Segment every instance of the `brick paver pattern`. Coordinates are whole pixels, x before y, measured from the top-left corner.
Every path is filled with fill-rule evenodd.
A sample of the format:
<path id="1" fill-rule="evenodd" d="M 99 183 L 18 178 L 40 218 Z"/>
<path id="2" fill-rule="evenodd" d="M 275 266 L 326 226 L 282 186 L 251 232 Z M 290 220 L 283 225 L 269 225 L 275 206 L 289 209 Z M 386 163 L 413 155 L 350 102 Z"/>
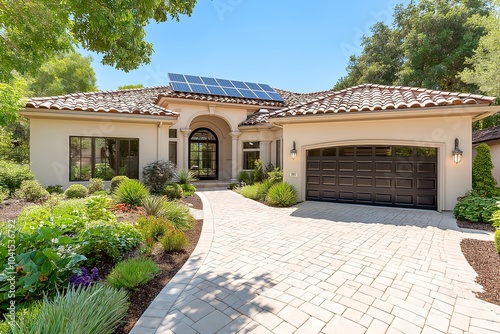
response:
<path id="1" fill-rule="evenodd" d="M 244 198 L 230 191 L 206 191 L 201 194 L 209 204 L 213 218 L 213 230 L 209 231 L 210 240 L 201 246 L 207 249 L 205 256 L 197 256 L 195 252 L 185 268 L 154 302 L 135 327 L 133 333 L 304 333 L 476 333 L 500 333 L 500 307 L 483 301 L 474 296 L 482 287 L 475 282 L 476 274 L 467 262 L 460 249 L 460 240 L 467 237 L 492 240 L 492 235 L 458 229 L 451 213 L 330 203 L 304 202 L 290 208 L 273 208 Z"/>

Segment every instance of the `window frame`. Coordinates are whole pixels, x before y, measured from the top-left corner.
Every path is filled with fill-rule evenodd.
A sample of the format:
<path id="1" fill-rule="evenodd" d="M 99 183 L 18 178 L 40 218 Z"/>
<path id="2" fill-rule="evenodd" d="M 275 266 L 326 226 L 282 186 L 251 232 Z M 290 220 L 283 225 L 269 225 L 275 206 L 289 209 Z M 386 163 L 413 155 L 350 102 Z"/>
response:
<path id="1" fill-rule="evenodd" d="M 257 154 L 257 158 L 253 161 L 260 159 L 260 141 L 246 141 L 242 143 L 243 151 L 243 158 L 242 169 L 245 170 L 251 170 L 255 167 L 252 167 L 248 168 L 248 163 L 249 161 L 247 157 L 247 153 L 252 153 L 256 152 Z M 253 146 L 257 148 L 245 148 L 245 144 L 249 144 L 247 143 L 256 143 L 258 144 Z"/>
<path id="2" fill-rule="evenodd" d="M 90 178 L 96 178 L 96 173 L 97 155 L 96 148 L 96 139 L 102 139 L 106 141 L 111 140 L 115 140 L 115 150 L 116 152 L 114 160 L 115 168 L 119 170 L 117 174 L 115 170 L 114 176 L 121 175 L 119 171 L 122 161 L 123 161 L 120 152 L 120 141 L 128 141 L 128 158 L 136 156 L 138 160 L 134 163 L 136 168 L 132 168 L 128 164 L 126 167 L 127 170 L 125 174 L 127 176 L 138 179 L 140 173 L 139 172 L 140 142 L 139 138 L 119 137 L 103 137 L 81 136 L 69 136 L 69 157 L 68 171 L 69 173 L 68 178 L 69 182 L 88 182 L 89 180 L 82 178 L 81 167 L 77 178 L 72 179 L 72 174 L 71 170 L 73 161 L 78 158 L 81 163 L 82 151 L 82 139 L 90 139 Z M 72 140 L 75 138 L 79 139 L 78 156 L 74 157 L 72 155 Z M 131 155 L 131 141 L 137 141 L 137 151 L 135 155 Z M 130 171 L 136 169 L 137 174 L 131 175 Z M 103 180 L 109 181 L 112 179 L 103 178 Z"/>
<path id="3" fill-rule="evenodd" d="M 168 160 L 176 166 L 178 165 L 178 151 L 177 153 L 178 145 L 178 130 L 169 128 L 169 133 L 168 138 L 169 136 L 168 145 L 168 153 L 169 155 Z M 175 146 L 175 150 L 171 150 L 171 146 Z"/>

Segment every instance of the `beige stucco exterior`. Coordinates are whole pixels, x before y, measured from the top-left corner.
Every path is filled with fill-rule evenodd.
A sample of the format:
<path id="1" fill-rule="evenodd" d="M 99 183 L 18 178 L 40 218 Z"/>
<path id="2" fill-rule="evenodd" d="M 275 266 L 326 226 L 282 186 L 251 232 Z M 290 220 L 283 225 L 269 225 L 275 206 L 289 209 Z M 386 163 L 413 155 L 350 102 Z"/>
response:
<path id="1" fill-rule="evenodd" d="M 305 200 L 305 158 L 307 150 L 320 147 L 358 145 L 396 145 L 434 147 L 438 149 L 438 210 L 452 210 L 458 198 L 471 188 L 471 171 L 473 152 L 471 141 L 471 124 L 473 120 L 493 113 L 497 110 L 488 106 L 457 106 L 349 113 L 271 118 L 270 122 L 255 126 L 239 126 L 248 116 L 263 107 L 257 106 L 216 103 L 162 97 L 158 104 L 177 113 L 178 117 L 155 116 L 52 110 L 25 109 L 22 113 L 30 119 L 31 135 L 31 158 L 32 170 L 44 186 L 60 184 L 66 187 L 73 183 L 86 183 L 69 181 L 69 136 L 139 138 L 139 171 L 150 162 L 169 159 L 169 140 L 177 141 L 177 162 L 179 167 L 187 168 L 189 164 L 189 136 L 198 128 L 208 128 L 216 134 L 219 146 L 218 166 L 218 180 L 235 180 L 243 165 L 243 142 L 260 141 L 260 157 L 265 166 L 270 162 L 276 165 L 276 140 L 282 140 L 282 161 L 285 180 L 298 189 L 299 201 Z M 452 159 L 455 138 L 460 139 L 460 148 L 463 152 L 461 164 L 455 164 Z M 289 153 L 295 140 L 298 153 L 296 160 L 291 158 Z M 169 129 L 177 129 L 177 139 L 169 138 Z M 500 161 L 494 162 L 498 167 L 495 176 L 500 177 Z M 500 149 L 500 145 L 492 149 Z"/>

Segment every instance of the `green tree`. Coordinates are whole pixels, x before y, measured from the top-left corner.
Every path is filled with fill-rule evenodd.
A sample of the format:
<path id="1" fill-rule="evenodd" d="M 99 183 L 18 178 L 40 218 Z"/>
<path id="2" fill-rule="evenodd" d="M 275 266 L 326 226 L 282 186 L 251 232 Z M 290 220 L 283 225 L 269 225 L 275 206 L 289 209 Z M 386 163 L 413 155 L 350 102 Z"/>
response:
<path id="1" fill-rule="evenodd" d="M 348 75 L 340 79 L 336 84 L 333 89 L 338 90 L 366 83 L 391 85 L 396 81 L 398 72 L 401 68 L 403 59 L 401 49 L 402 40 L 398 31 L 392 29 L 382 22 L 378 22 L 371 28 L 372 36 L 363 36 L 361 43 L 363 49 L 360 56 L 351 55 L 347 69 Z"/>
<path id="2" fill-rule="evenodd" d="M 476 156 L 473 162 L 472 169 L 472 190 L 483 196 L 490 197 L 498 196 L 500 193 L 499 189 L 497 186 L 497 182 L 492 174 L 493 164 L 491 158 L 490 148 L 487 144 L 483 143 L 476 147 Z"/>
<path id="3" fill-rule="evenodd" d="M 141 84 L 130 84 L 126 85 L 118 86 L 118 90 L 135 89 L 137 88 L 141 88 L 145 87 Z"/>
<path id="4" fill-rule="evenodd" d="M 41 67 L 32 77 L 28 78 L 28 91 L 30 96 L 51 96 L 67 94 L 79 92 L 97 91 L 95 72 L 91 65 L 92 61 L 92 56 L 85 57 L 78 53 L 59 54 L 41 66 Z"/>
<path id="5" fill-rule="evenodd" d="M 479 39 L 479 44 L 473 55 L 466 60 L 467 64 L 471 66 L 470 68 L 465 68 L 459 76 L 466 83 L 477 85 L 481 91 L 492 96 L 500 97 L 500 0 L 492 0 L 495 6 L 488 17 L 477 15 L 472 16 L 468 21 L 468 25 L 473 28 L 483 28 L 487 32 Z"/>
<path id="6" fill-rule="evenodd" d="M 474 84 L 463 82 L 458 75 L 469 65 L 465 60 L 473 55 L 481 37 L 484 33 L 484 28 L 468 24 L 469 17 L 476 15 L 479 19 L 487 16 L 489 12 L 489 0 L 421 0 L 410 2 L 407 6 L 397 5 L 394 11 L 394 22 L 391 28 L 380 22 L 372 26 L 372 36 L 363 37 L 361 44 L 363 49 L 360 55 L 351 57 L 347 69 L 347 75 L 338 81 L 333 89 L 338 89 L 363 83 L 371 83 L 405 85 L 452 91 L 474 91 L 478 88 Z"/>
<path id="7" fill-rule="evenodd" d="M 145 40 L 145 26 L 152 21 L 163 22 L 169 19 L 179 20 L 181 15 L 191 15 L 197 0 L 146 0 L 142 1 L 130 0 L 113 1 L 49 0 L 0 0 L 0 84 L 0 125 L 4 125 L 9 121 L 17 119 L 15 113 L 19 106 L 14 75 L 15 71 L 21 75 L 32 74 L 53 56 L 73 50 L 75 43 L 82 48 L 103 54 L 102 63 L 126 71 L 133 70 L 142 64 L 149 63 L 153 50 L 153 45 Z"/>

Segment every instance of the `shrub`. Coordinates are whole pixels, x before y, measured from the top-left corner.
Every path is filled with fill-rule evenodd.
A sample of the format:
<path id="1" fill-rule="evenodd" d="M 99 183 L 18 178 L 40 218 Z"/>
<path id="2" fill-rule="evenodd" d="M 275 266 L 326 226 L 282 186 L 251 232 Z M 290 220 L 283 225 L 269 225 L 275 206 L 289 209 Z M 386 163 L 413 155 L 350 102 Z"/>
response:
<path id="1" fill-rule="evenodd" d="M 196 179 L 194 175 L 189 169 L 183 168 L 181 169 L 177 169 L 174 174 L 173 179 L 174 182 L 182 185 L 192 183 L 190 182 L 196 181 Z"/>
<path id="2" fill-rule="evenodd" d="M 271 188 L 272 185 L 270 181 L 269 180 L 265 180 L 262 182 L 255 185 L 259 186 L 257 188 L 257 196 L 258 200 L 265 201 L 266 198 L 270 188 Z"/>
<path id="3" fill-rule="evenodd" d="M 166 252 L 174 252 L 183 250 L 189 244 L 186 236 L 184 232 L 180 231 L 174 231 L 173 233 L 164 235 L 164 236 L 159 239 L 159 241 L 163 247 Z"/>
<path id="4" fill-rule="evenodd" d="M 230 183 L 228 187 L 229 190 L 234 190 L 239 187 L 239 183 Z"/>
<path id="5" fill-rule="evenodd" d="M 51 194 L 63 194 L 63 186 L 61 185 L 50 185 L 45 189 Z"/>
<path id="6" fill-rule="evenodd" d="M 120 183 L 119 187 L 114 191 L 113 195 L 118 203 L 122 203 L 134 207 L 141 206 L 142 202 L 149 194 L 149 192 L 145 185 L 136 180 L 129 179 Z"/>
<path id="7" fill-rule="evenodd" d="M 266 198 L 267 202 L 272 205 L 282 207 L 287 207 L 296 204 L 297 200 L 297 192 L 294 187 L 289 184 L 285 182 L 281 182 L 274 185 L 270 188 Z"/>
<path id="8" fill-rule="evenodd" d="M 251 178 L 248 172 L 244 171 L 241 171 L 238 175 L 238 179 L 237 177 L 238 183 L 243 184 L 243 183 L 248 185 L 252 183 L 251 180 Z"/>
<path id="9" fill-rule="evenodd" d="M 114 191 L 120 184 L 122 182 L 129 179 L 127 176 L 121 175 L 120 176 L 116 176 L 111 179 L 111 185 L 110 183 L 111 191 L 111 192 L 115 192 Z"/>
<path id="10" fill-rule="evenodd" d="M 3 201 L 8 198 L 9 194 L 8 190 L 4 189 L 1 185 L 0 187 L 0 204 Z"/>
<path id="11" fill-rule="evenodd" d="M 94 195 L 87 199 L 85 203 L 86 210 L 87 216 L 90 221 L 100 221 L 107 222 L 111 223 L 116 222 L 116 216 L 111 212 L 110 203 L 110 198 L 106 195 Z"/>
<path id="12" fill-rule="evenodd" d="M 143 177 L 144 183 L 149 189 L 153 193 L 157 194 L 161 193 L 165 184 L 173 178 L 175 169 L 173 164 L 168 161 L 157 161 L 147 165 L 143 170 Z"/>
<path id="13" fill-rule="evenodd" d="M 148 217 L 140 217 L 137 221 L 140 230 L 147 247 L 152 247 L 159 238 L 166 234 L 170 234 L 174 232 L 174 228 L 170 221 L 166 220 L 165 218 L 159 217 L 150 216 Z"/>
<path id="14" fill-rule="evenodd" d="M 84 198 L 88 196 L 88 191 L 86 187 L 84 185 L 80 184 L 73 184 L 68 187 L 64 193 L 66 197 L 71 199 L 78 198 Z"/>
<path id="15" fill-rule="evenodd" d="M 102 179 L 106 180 L 110 180 L 114 177 L 115 173 L 115 172 L 108 164 L 104 163 L 98 163 L 96 164 L 95 165 L 95 176 Z"/>
<path id="16" fill-rule="evenodd" d="M 160 217 L 165 215 L 165 206 L 168 201 L 168 198 L 163 196 L 148 196 L 143 200 L 142 205 L 143 210 L 146 215 L 151 216 Z"/>
<path id="17" fill-rule="evenodd" d="M 500 229 L 497 228 L 495 232 L 494 240 L 496 248 L 497 253 L 499 253 L 500 255 Z"/>
<path id="18" fill-rule="evenodd" d="M 131 223 L 122 222 L 120 223 L 99 223 L 86 226 L 84 230 L 79 233 L 78 238 L 83 244 L 80 251 L 89 258 L 95 260 L 102 260 L 109 257 L 115 261 L 119 260 L 122 252 L 132 250 L 137 247 L 142 240 L 142 235 Z"/>
<path id="19" fill-rule="evenodd" d="M 153 261 L 148 259 L 130 259 L 119 263 L 113 268 L 112 272 L 108 275 L 107 280 L 108 283 L 117 288 L 133 289 L 151 280 L 159 271 L 159 269 Z"/>
<path id="20" fill-rule="evenodd" d="M 21 198 L 27 201 L 31 202 L 35 202 L 48 197 L 49 195 L 48 191 L 41 185 L 39 181 L 35 180 L 26 180 L 21 183 L 20 189 L 15 192 L 17 198 Z"/>
<path id="21" fill-rule="evenodd" d="M 26 180 L 31 180 L 35 179 L 34 176 L 30 170 L 29 165 L 25 164 L 22 165 L 11 162 L 0 160 L 0 186 L 5 190 L 6 188 L 12 197 L 16 190 L 20 188 L 22 182 Z"/>
<path id="22" fill-rule="evenodd" d="M 164 186 L 164 187 L 162 191 L 162 194 L 166 196 L 170 199 L 178 199 L 183 197 L 183 191 L 182 186 L 176 183 L 169 183 Z"/>
<path id="23" fill-rule="evenodd" d="M 259 191 L 260 185 L 258 184 L 254 184 L 252 185 L 248 185 L 244 186 L 239 189 L 238 188 L 238 193 L 239 193 L 246 198 L 257 200 L 259 199 Z"/>
<path id="24" fill-rule="evenodd" d="M 165 205 L 165 213 L 163 218 L 168 219 L 176 230 L 180 230 L 182 231 L 187 230 L 192 228 L 193 218 L 189 211 L 188 207 L 182 203 L 175 201 L 168 201 Z"/>
<path id="25" fill-rule="evenodd" d="M 101 284 L 94 284 L 88 287 L 82 287 L 72 288 L 63 292 L 58 292 L 56 296 L 52 299 L 44 296 L 44 302 L 37 306 L 39 309 L 35 317 L 31 316 L 29 311 L 29 317 L 19 316 L 16 326 L 12 330 L 13 334 L 30 333 L 62 333 L 99 334 L 112 333 L 114 329 L 127 314 L 128 306 L 128 297 L 126 291 L 121 291 L 107 285 Z"/>
<path id="26" fill-rule="evenodd" d="M 92 194 L 98 191 L 103 191 L 105 188 L 105 184 L 103 179 L 99 178 L 92 178 L 89 180 L 88 189 L 88 193 L 91 194 Z"/>
<path id="27" fill-rule="evenodd" d="M 275 184 L 283 181 L 283 171 L 279 168 L 277 167 L 272 170 L 267 172 L 269 182 L 272 184 Z"/>
<path id="28" fill-rule="evenodd" d="M 196 189 L 194 185 L 190 184 L 182 184 L 181 186 L 183 193 L 184 196 L 187 197 L 192 196 L 196 191 Z"/>
<path id="29" fill-rule="evenodd" d="M 262 160 L 258 159 L 254 161 L 254 167 L 252 171 L 252 179 L 254 183 L 258 182 L 262 182 L 265 178 L 266 176 L 263 169 L 263 165 Z"/>
<path id="30" fill-rule="evenodd" d="M 496 203 L 500 198 L 495 198 L 472 196 L 467 196 L 457 203 L 455 207 L 453 212 L 456 219 L 458 220 L 474 222 L 482 222 L 489 223 L 491 220 L 493 215 L 498 209 Z"/>
<path id="31" fill-rule="evenodd" d="M 473 162 L 472 169 L 472 186 L 473 190 L 478 192 L 487 197 L 492 197 L 500 195 L 500 190 L 497 186 L 497 182 L 493 176 L 491 171 L 494 167 L 491 159 L 490 149 L 487 144 L 484 143 L 477 146 L 476 149 L 477 154 Z"/>
<path id="32" fill-rule="evenodd" d="M 91 269 L 90 274 L 88 271 L 85 267 L 81 267 L 79 272 L 76 273 L 71 277 L 69 279 L 70 286 L 75 287 L 81 286 L 85 287 L 90 285 L 90 284 L 98 282 L 100 279 L 98 271 L 99 270 L 95 267 Z"/>
<path id="33" fill-rule="evenodd" d="M 78 247 L 77 240 L 62 234 L 61 229 L 44 226 L 28 233 L 18 231 L 14 234 L 14 238 L 8 238 L 6 234 L 0 235 L 0 277 L 5 278 L 0 280 L 0 309 L 5 311 L 10 304 L 8 291 L 12 289 L 11 282 L 6 279 L 8 272 L 16 271 L 14 285 L 16 306 L 42 298 L 43 294 L 52 295 L 55 291 L 68 285 L 68 276 L 79 267 L 79 263 L 87 259 L 77 251 Z M 10 258 L 9 250 L 13 239 L 16 245 L 14 259 Z"/>

